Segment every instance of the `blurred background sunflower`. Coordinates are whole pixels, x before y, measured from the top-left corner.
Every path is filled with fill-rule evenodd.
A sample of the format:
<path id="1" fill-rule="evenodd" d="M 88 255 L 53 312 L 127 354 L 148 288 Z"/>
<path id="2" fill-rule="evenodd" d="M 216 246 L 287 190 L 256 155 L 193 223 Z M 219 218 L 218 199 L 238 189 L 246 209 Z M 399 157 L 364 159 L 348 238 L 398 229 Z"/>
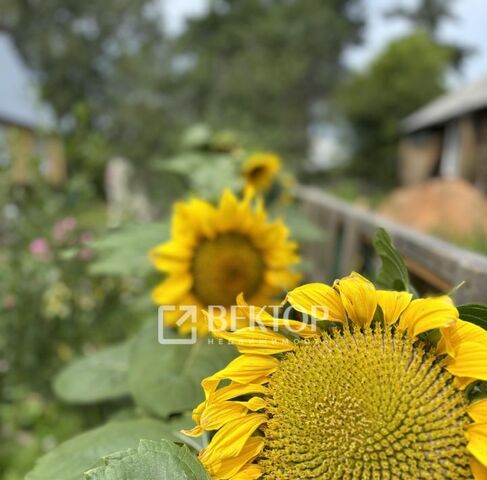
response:
<path id="1" fill-rule="evenodd" d="M 246 186 L 254 188 L 258 192 L 264 191 L 270 188 L 277 175 L 281 169 L 281 160 L 279 156 L 273 153 L 255 153 L 248 157 L 244 162 L 242 168 L 242 172 L 246 182 Z"/>
<path id="2" fill-rule="evenodd" d="M 257 305 L 272 304 L 279 293 L 294 286 L 300 277 L 292 270 L 299 260 L 296 243 L 289 240 L 289 231 L 282 221 L 269 222 L 264 206 L 258 202 L 255 206 L 250 195 L 240 200 L 227 189 L 216 206 L 199 199 L 178 203 L 174 207 L 171 237 L 169 241 L 153 248 L 150 253 L 153 264 L 158 270 L 168 275 L 153 291 L 153 301 L 159 305 L 196 305 L 198 309 L 198 330 L 204 334 L 207 330 L 207 323 L 202 310 L 210 306 L 230 307 L 238 294 L 242 292 Z M 179 311 L 172 315 L 166 315 L 166 321 L 170 324 L 178 319 Z"/>

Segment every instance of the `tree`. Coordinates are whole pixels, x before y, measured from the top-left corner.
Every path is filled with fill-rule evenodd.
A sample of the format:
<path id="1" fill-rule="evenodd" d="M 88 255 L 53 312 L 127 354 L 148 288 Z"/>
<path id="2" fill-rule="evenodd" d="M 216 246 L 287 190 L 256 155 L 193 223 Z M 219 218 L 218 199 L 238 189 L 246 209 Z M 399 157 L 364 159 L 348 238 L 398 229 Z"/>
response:
<path id="1" fill-rule="evenodd" d="M 181 75 L 181 84 L 189 86 L 187 104 L 192 106 L 196 119 L 205 120 L 217 128 L 232 128 L 242 130 L 250 140 L 301 158 L 305 154 L 308 141 L 307 129 L 314 118 L 317 104 L 329 95 L 343 71 L 342 52 L 346 46 L 359 41 L 363 20 L 360 0 L 215 0 L 207 13 L 190 21 L 178 44 L 178 50 L 184 69 Z"/>
<path id="2" fill-rule="evenodd" d="M 173 107 L 171 89 L 173 83 L 168 42 L 162 28 L 163 22 L 159 12 L 160 4 L 155 0 L 4 0 L 0 23 L 12 36 L 26 62 L 39 80 L 42 96 L 55 109 L 62 131 L 66 134 L 71 166 L 77 168 L 81 166 L 95 170 L 98 178 L 109 155 L 120 154 L 139 164 L 166 150 L 176 136 L 171 134 L 178 124 L 177 109 Z M 85 157 L 88 149 L 90 158 Z"/>
<path id="3" fill-rule="evenodd" d="M 445 76 L 450 64 L 451 51 L 435 43 L 426 33 L 420 31 L 391 43 L 372 63 L 366 71 L 353 74 L 337 94 L 336 102 L 339 109 L 348 121 L 352 132 L 354 149 L 351 168 L 354 174 L 384 185 L 392 185 L 395 181 L 395 167 L 399 134 L 399 123 L 406 116 L 443 92 Z"/>
<path id="4" fill-rule="evenodd" d="M 392 18 L 396 17 L 403 18 L 411 22 L 414 27 L 423 29 L 433 37 L 436 37 L 440 26 L 446 21 L 451 20 L 456 20 L 456 15 L 452 12 L 454 0 L 419 0 L 416 7 L 408 8 L 401 6 L 394 7 L 386 12 L 386 16 Z"/>
<path id="5" fill-rule="evenodd" d="M 451 54 L 450 58 L 453 66 L 458 69 L 462 67 L 464 60 L 474 52 L 471 48 L 461 45 L 454 44 L 442 41 L 438 37 L 440 28 L 445 22 L 459 20 L 453 11 L 453 6 L 456 0 L 418 0 L 416 7 L 408 8 L 400 5 L 385 12 L 385 16 L 389 18 L 402 18 L 410 22 L 413 28 L 423 30 L 440 45 L 451 50 Z"/>

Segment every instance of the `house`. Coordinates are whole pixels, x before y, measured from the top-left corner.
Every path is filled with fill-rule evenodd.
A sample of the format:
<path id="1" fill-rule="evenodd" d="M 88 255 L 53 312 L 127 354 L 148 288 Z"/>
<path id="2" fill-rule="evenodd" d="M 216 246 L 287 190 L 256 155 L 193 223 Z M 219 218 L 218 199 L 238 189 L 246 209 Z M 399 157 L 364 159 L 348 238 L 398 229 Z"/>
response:
<path id="1" fill-rule="evenodd" d="M 13 184 L 20 184 L 25 185 L 31 183 L 36 176 L 44 177 L 51 185 L 58 186 L 64 182 L 66 175 L 66 166 L 62 141 L 56 133 L 54 115 L 47 106 L 38 101 L 33 80 L 8 33 L 0 30 L 0 174 L 7 174 Z"/>
<path id="2" fill-rule="evenodd" d="M 409 185 L 419 183 L 431 177 L 460 178 L 466 179 L 487 193 L 487 76 L 466 87 L 443 96 L 429 103 L 403 120 L 401 124 L 402 138 L 399 151 L 399 174 L 402 184 Z"/>

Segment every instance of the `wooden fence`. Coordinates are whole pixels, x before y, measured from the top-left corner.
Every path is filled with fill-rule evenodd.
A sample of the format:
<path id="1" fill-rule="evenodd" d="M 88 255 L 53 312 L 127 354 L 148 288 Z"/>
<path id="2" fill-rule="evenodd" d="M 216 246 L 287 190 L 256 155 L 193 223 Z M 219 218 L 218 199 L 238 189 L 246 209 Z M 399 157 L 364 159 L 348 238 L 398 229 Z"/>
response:
<path id="1" fill-rule="evenodd" d="M 316 188 L 300 186 L 296 191 L 296 197 L 302 203 L 309 218 L 327 232 L 323 241 L 307 243 L 304 247 L 304 256 L 312 264 L 310 276 L 312 281 L 328 281 L 347 274 L 353 269 L 370 270 L 375 262 L 371 245 L 372 239 L 378 227 L 384 227 L 390 234 L 396 246 L 405 258 L 408 269 L 414 281 L 420 284 L 421 290 L 433 292 L 447 292 L 465 280 L 464 285 L 455 292 L 454 297 L 459 304 L 470 302 L 487 302 L 487 257 L 456 246 L 432 236 L 418 232 L 392 222 L 367 210 L 342 201 Z"/>

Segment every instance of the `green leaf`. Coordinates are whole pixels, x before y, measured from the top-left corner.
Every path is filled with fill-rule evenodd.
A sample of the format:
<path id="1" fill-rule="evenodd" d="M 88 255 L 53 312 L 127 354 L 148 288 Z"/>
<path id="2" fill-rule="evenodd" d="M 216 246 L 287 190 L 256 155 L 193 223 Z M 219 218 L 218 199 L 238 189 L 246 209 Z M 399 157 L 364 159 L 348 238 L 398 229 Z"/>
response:
<path id="1" fill-rule="evenodd" d="M 136 402 L 147 414 L 165 418 L 170 415 L 190 410 L 203 400 L 201 381 L 226 366 L 236 355 L 236 350 L 233 346 L 220 344 L 216 340 L 213 344 L 209 344 L 206 338 L 199 339 L 195 345 L 162 345 L 158 343 L 157 326 L 154 322 L 143 327 L 136 338 L 132 351 L 129 366 L 129 386 Z"/>
<path id="2" fill-rule="evenodd" d="M 457 307 L 459 312 L 459 315 L 461 319 L 474 324 L 486 330 L 487 330 L 487 304 L 466 304 Z"/>
<path id="3" fill-rule="evenodd" d="M 62 369 L 53 382 L 53 390 L 59 398 L 67 402 L 87 404 L 116 399 L 129 395 L 128 378 L 128 364 L 129 352 L 132 344 L 131 340 L 121 344 L 113 346 L 82 358 L 77 359 Z"/>
<path id="4" fill-rule="evenodd" d="M 292 238 L 298 241 L 323 241 L 326 235 L 326 231 L 315 223 L 310 220 L 299 205 L 289 205 L 282 211 L 277 212 L 277 218 L 280 217 L 290 230 Z"/>
<path id="5" fill-rule="evenodd" d="M 380 287 L 392 290 L 410 291 L 409 275 L 402 255 L 397 251 L 392 242 L 391 238 L 384 228 L 379 228 L 376 233 L 373 243 L 376 252 L 382 261 L 382 265 L 377 275 L 377 282 Z"/>
<path id="6" fill-rule="evenodd" d="M 210 480 L 210 477 L 196 456 L 185 446 L 181 447 L 164 440 L 157 442 L 146 440 L 141 440 L 137 450 L 131 449 L 113 454 L 106 457 L 102 460 L 103 464 L 86 472 L 85 480 L 140 480 L 144 479 L 173 480 Z"/>
<path id="7" fill-rule="evenodd" d="M 242 180 L 239 169 L 239 164 L 234 156 L 225 154 L 209 153 L 202 153 L 189 152 L 180 155 L 174 158 L 162 162 L 156 167 L 159 171 L 176 173 L 183 175 L 189 185 L 191 192 L 208 200 L 216 200 L 226 188 L 235 191 L 240 190 L 242 186 Z"/>
<path id="8" fill-rule="evenodd" d="M 94 275 L 118 275 L 123 276 L 136 275 L 139 277 L 152 273 L 153 269 L 148 257 L 148 253 L 150 249 L 158 244 L 165 242 L 169 237 L 169 225 L 165 223 L 153 223 L 151 224 L 145 224 L 127 225 L 118 230 L 108 233 L 102 238 L 93 242 L 90 244 L 97 254 L 97 259 L 90 265 L 90 273 Z"/>
<path id="9" fill-rule="evenodd" d="M 84 472 L 93 467 L 100 458 L 118 451 L 137 447 L 141 439 L 159 440 L 163 438 L 173 441 L 179 441 L 180 437 L 175 429 L 170 425 L 154 419 L 146 418 L 128 421 L 113 421 L 101 427 L 83 433 L 61 444 L 39 459 L 33 470 L 28 473 L 24 480 L 82 480 Z"/>
<path id="10" fill-rule="evenodd" d="M 487 382 L 483 381 L 477 381 L 467 387 L 467 397 L 471 403 L 487 398 Z"/>

